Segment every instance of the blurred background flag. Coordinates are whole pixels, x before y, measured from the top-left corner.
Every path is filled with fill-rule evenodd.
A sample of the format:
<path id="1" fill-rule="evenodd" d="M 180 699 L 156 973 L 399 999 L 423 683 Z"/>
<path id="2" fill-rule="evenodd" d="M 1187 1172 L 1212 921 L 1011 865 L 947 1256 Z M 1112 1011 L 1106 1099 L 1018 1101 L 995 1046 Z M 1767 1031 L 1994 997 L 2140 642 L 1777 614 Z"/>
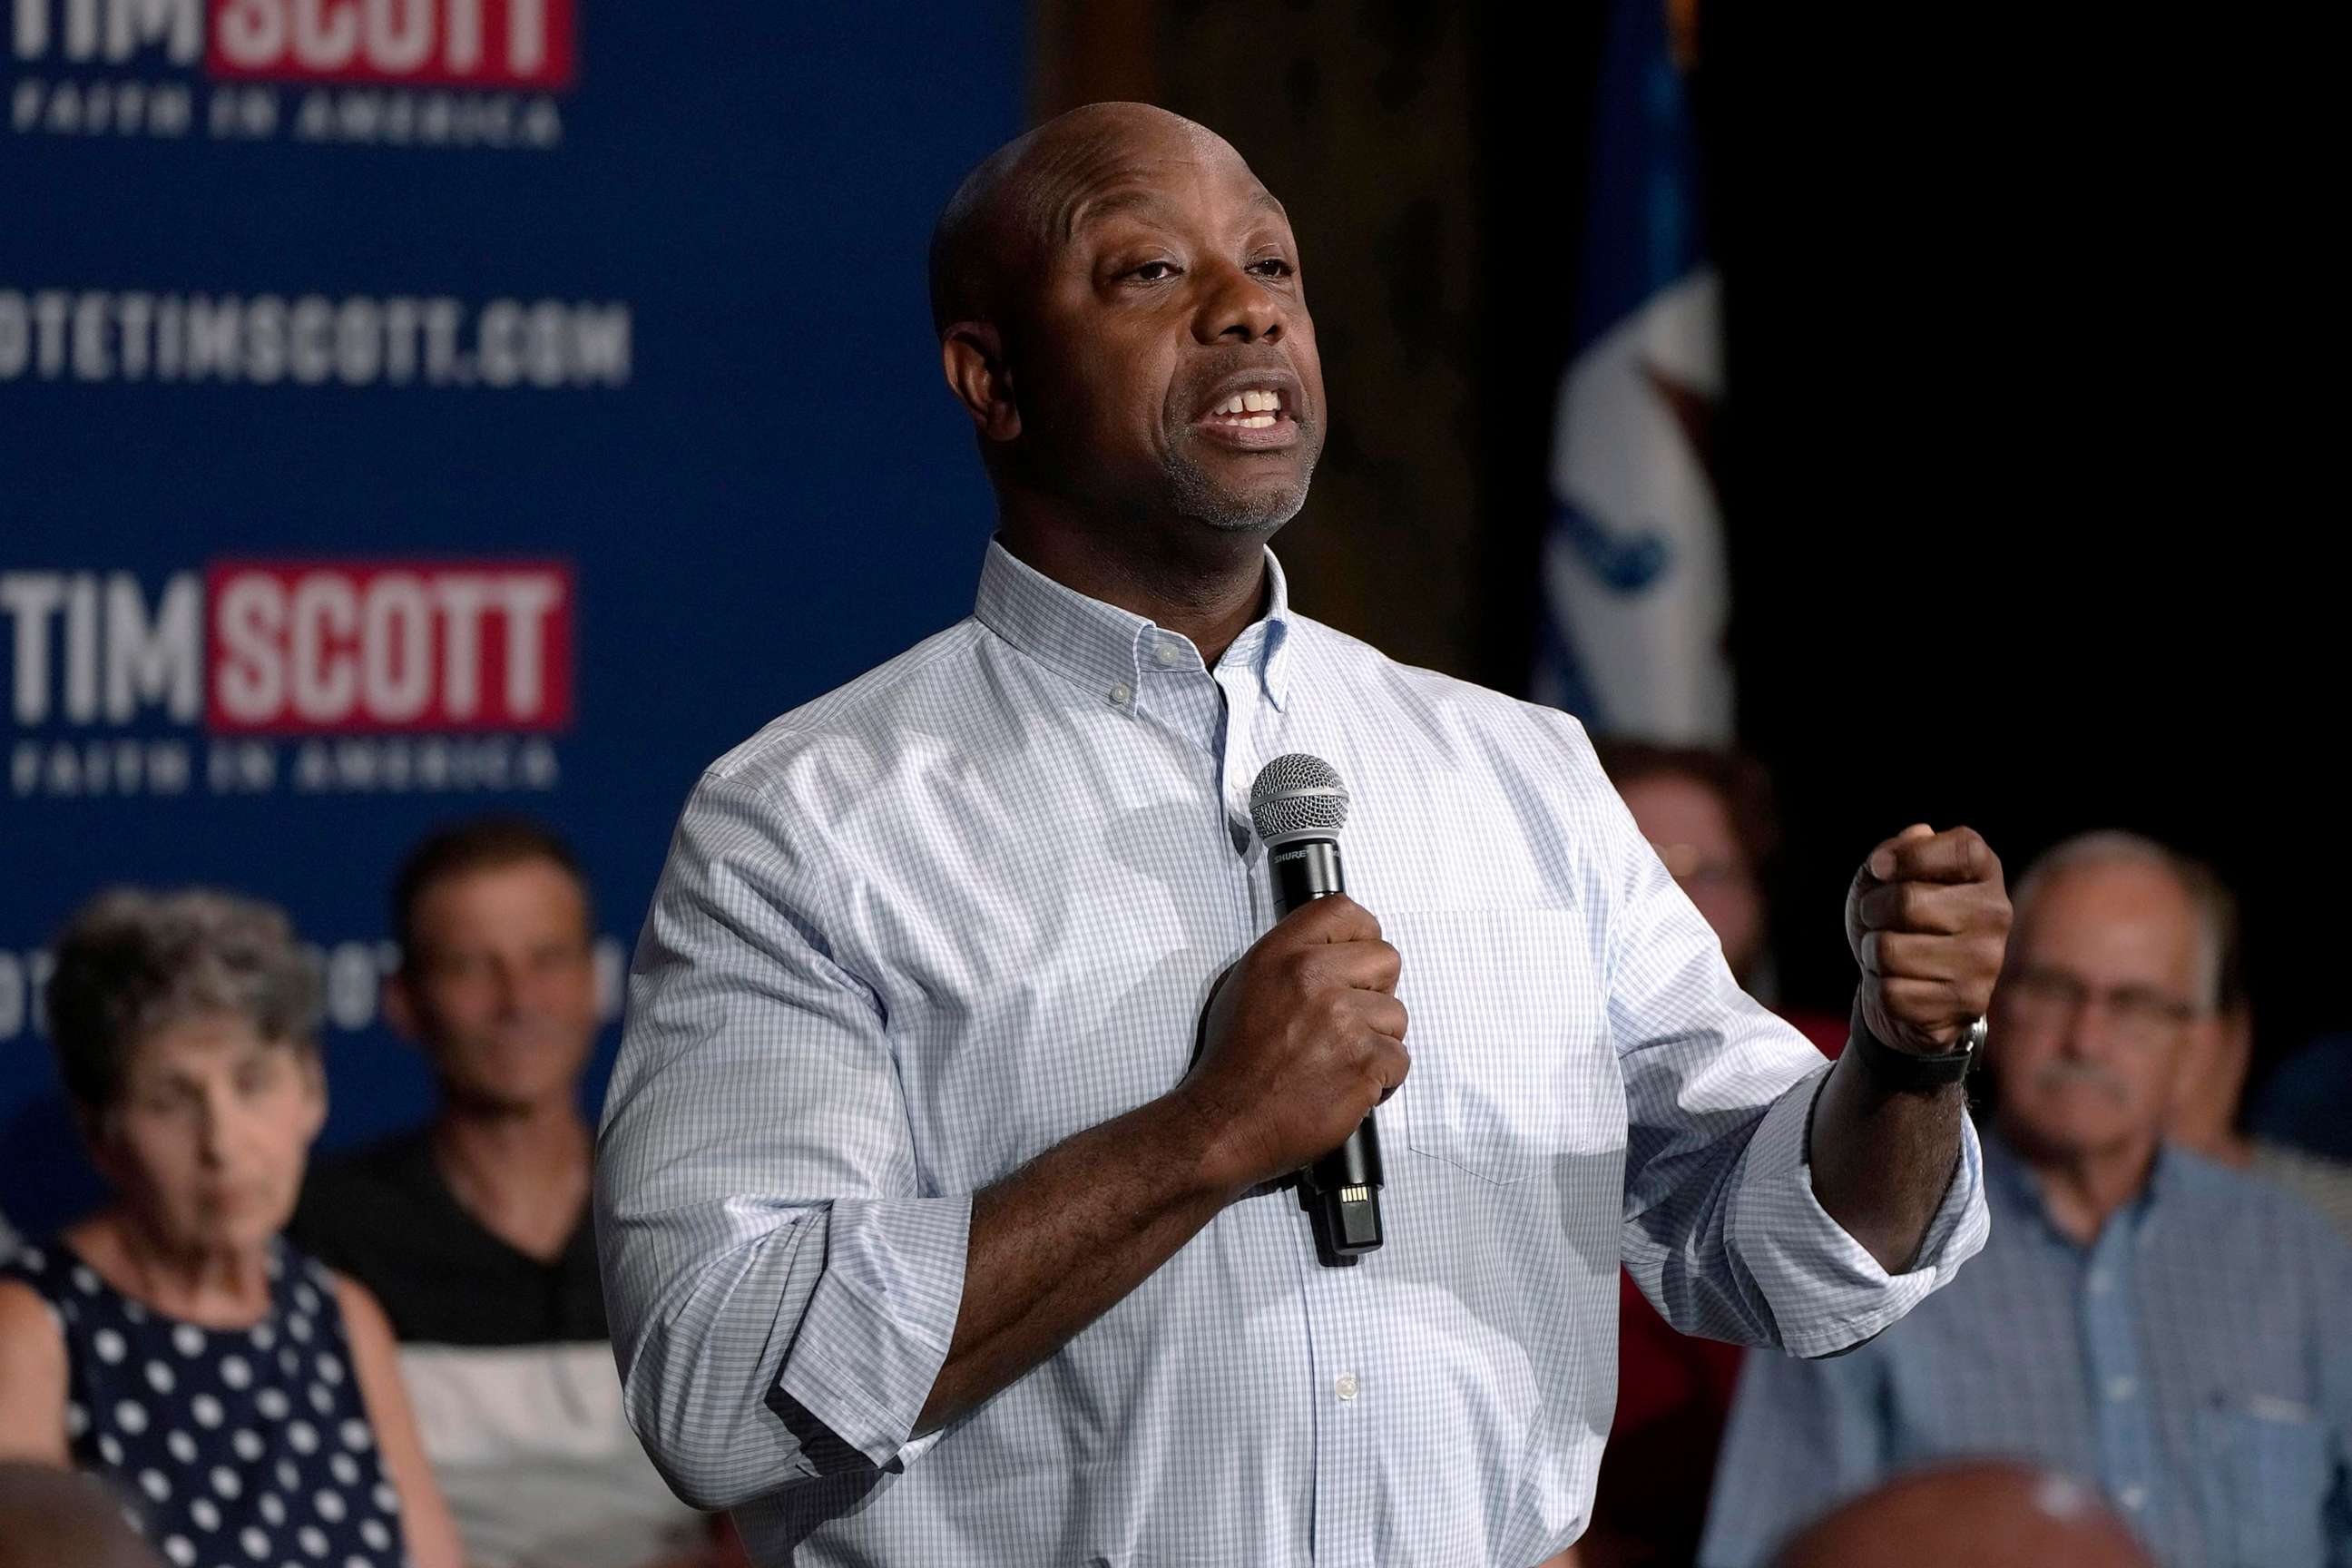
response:
<path id="1" fill-rule="evenodd" d="M 1559 392 L 1551 458 L 1551 518 L 1545 540 L 1544 633 L 1535 697 L 1574 712 L 1593 731 L 1685 743 L 1727 742 L 1733 731 L 1733 684 L 1724 642 L 1729 587 L 1718 500 L 1709 465 L 1709 424 L 1723 386 L 1718 279 L 1708 255 L 1696 174 L 1696 138 L 1684 84 L 1695 39 L 1695 0 L 1615 0 L 1603 48 L 1573 347 Z"/>

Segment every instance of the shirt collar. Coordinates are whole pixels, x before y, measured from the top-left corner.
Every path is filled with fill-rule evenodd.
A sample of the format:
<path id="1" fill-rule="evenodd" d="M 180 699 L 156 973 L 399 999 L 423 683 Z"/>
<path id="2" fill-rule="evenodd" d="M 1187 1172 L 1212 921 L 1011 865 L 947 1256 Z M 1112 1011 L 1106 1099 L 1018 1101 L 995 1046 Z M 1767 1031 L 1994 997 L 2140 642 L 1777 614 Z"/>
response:
<path id="1" fill-rule="evenodd" d="M 1995 1129 L 1980 1136 L 1988 1181 L 1988 1195 L 1994 1207 L 2014 1215 L 2029 1217 L 2053 1237 L 2074 1247 L 2075 1243 L 2051 1220 L 2045 1197 L 2030 1164 Z M 2161 1204 L 2174 1207 L 2170 1202 L 2197 1185 L 2197 1163 L 2168 1142 L 2160 1143 L 2142 1188 L 2121 1213 L 2133 1230 L 2145 1229 Z"/>
<path id="2" fill-rule="evenodd" d="M 1151 647 L 1166 633 L 1149 618 L 1089 597 L 1034 570 L 992 539 L 982 571 L 974 614 L 982 623 L 1015 647 L 1131 717 Z M 1241 633 L 1223 656 L 1226 661 L 1242 660 L 1255 669 L 1264 693 L 1278 710 L 1287 709 L 1292 624 L 1285 574 L 1270 548 L 1265 553 L 1268 593 L 1265 612 Z"/>

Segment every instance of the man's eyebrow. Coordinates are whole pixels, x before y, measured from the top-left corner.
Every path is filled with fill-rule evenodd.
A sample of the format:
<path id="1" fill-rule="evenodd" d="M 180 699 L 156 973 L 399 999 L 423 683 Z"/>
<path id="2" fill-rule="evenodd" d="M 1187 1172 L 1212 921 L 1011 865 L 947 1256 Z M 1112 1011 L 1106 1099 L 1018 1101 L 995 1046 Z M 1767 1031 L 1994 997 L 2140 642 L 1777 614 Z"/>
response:
<path id="1" fill-rule="evenodd" d="M 1081 197 L 1066 207 L 1063 225 L 1065 239 L 1075 237 L 1081 228 L 1095 221 L 1125 212 L 1160 207 L 1163 202 L 1158 192 L 1147 187 L 1131 186 L 1102 195 Z"/>
<path id="2" fill-rule="evenodd" d="M 1165 209 L 1163 194 L 1148 186 L 1126 186 L 1097 195 L 1082 196 L 1066 207 L 1063 226 L 1065 239 L 1074 238 L 1082 228 L 1094 222 L 1125 213 L 1141 211 L 1147 213 Z M 1260 185 L 1250 194 L 1249 205 L 1267 213 L 1287 225 L 1286 208 L 1268 191 Z"/>

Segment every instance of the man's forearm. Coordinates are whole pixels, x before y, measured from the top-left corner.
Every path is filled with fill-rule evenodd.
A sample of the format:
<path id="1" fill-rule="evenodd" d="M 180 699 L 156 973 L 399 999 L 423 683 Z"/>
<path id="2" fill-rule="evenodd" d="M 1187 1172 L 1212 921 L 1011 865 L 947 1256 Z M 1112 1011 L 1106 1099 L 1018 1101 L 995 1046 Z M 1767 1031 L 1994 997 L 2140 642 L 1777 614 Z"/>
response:
<path id="1" fill-rule="evenodd" d="M 1889 1273 L 1902 1272 L 1915 1260 L 1960 1159 L 1965 1093 L 1958 1083 L 1928 1092 L 1890 1090 L 1871 1078 L 1857 1054 L 1850 1048 L 1839 1058 L 1819 1092 L 1811 1119 L 1809 1152 L 1813 1191 L 1823 1209 Z"/>
<path id="2" fill-rule="evenodd" d="M 935 1429 L 988 1398 L 1035 1366 L 1153 1273 L 1239 1193 L 1213 1175 L 1205 1120 L 1179 1096 L 1170 1096 L 1069 1138 L 975 1196 L 961 1303 L 948 1357 L 916 1424 L 916 1436 Z"/>
<path id="3" fill-rule="evenodd" d="M 1848 891 L 1846 937 L 1862 973 L 1853 1024 L 1892 1049 L 1939 1051 L 1984 1017 L 2002 963 L 2012 913 L 1998 858 L 1975 831 L 1960 826 L 1938 833 L 1922 822 L 1879 844 L 1865 859 Z M 1814 1194 L 1825 1211 L 1889 1273 L 1905 1271 L 1916 1258 L 1960 1158 L 1966 1102 L 1958 1083 L 1930 1089 L 1894 1089 L 1872 1075 L 1861 1053 L 1850 1047 L 1836 1063 L 1812 1106 L 1808 1152 Z"/>

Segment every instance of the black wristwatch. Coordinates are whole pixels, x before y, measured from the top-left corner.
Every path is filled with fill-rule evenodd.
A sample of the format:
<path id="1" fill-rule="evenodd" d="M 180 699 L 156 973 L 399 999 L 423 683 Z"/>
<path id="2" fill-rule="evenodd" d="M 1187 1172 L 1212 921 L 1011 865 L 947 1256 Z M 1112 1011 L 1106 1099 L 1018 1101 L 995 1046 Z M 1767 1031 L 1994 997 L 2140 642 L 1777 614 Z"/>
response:
<path id="1" fill-rule="evenodd" d="M 1962 1081 L 1974 1061 L 1989 1030 L 1986 1019 L 1979 1017 L 1951 1049 L 1929 1055 L 1899 1050 L 1879 1040 L 1866 1026 L 1857 1000 L 1853 1017 L 1849 1050 L 1859 1057 L 1864 1068 L 1882 1087 L 1898 1092 L 1929 1092 Z"/>

